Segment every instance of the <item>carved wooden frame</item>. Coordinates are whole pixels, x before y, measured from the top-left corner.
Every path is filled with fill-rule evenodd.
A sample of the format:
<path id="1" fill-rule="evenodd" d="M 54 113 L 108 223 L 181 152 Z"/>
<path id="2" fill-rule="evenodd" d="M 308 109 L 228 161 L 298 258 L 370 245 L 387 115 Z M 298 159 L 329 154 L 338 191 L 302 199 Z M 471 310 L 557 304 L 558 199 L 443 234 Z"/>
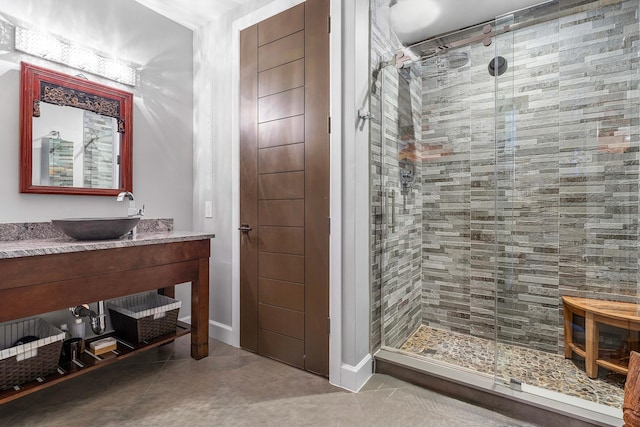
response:
<path id="1" fill-rule="evenodd" d="M 132 165 L 133 96 L 131 93 L 77 77 L 72 76 L 22 62 L 21 67 L 20 137 L 20 193 L 95 195 L 113 196 L 123 191 L 132 191 Z M 103 188 L 61 187 L 33 185 L 32 178 L 33 157 L 32 152 L 32 117 L 39 117 L 41 101 L 56 105 L 71 106 L 115 118 L 118 123 L 118 130 L 121 134 L 120 161 L 120 187 L 115 189 Z"/>

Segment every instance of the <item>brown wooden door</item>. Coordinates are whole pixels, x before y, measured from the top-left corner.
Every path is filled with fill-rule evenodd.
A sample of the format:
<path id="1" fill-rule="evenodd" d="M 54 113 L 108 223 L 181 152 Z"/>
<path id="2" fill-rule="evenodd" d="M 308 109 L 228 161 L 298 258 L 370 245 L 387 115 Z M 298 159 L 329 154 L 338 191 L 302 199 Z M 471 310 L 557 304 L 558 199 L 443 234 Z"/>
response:
<path id="1" fill-rule="evenodd" d="M 240 37 L 240 109 L 240 159 L 241 165 L 240 194 L 241 250 L 240 298 L 241 306 L 240 344 L 243 348 L 328 377 L 329 252 L 329 31 L 328 26 L 329 0 L 310 0 L 242 31 Z"/>

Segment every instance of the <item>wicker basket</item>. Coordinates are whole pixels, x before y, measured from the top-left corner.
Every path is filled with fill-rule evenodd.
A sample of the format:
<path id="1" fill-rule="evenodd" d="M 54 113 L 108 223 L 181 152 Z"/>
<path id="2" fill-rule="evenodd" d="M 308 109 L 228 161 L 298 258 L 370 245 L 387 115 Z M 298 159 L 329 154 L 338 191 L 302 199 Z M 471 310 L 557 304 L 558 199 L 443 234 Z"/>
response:
<path id="1" fill-rule="evenodd" d="M 177 318 L 181 302 L 159 294 L 143 294 L 112 300 L 107 303 L 113 327 L 117 336 L 132 343 L 138 343 L 145 342 L 157 337 L 176 331 Z"/>
<path id="2" fill-rule="evenodd" d="M 62 331 L 38 318 L 34 318 L 0 326 L 0 389 L 5 390 L 50 374 L 56 373 L 63 341 L 65 336 Z M 26 337 L 37 337 L 34 341 L 14 345 Z"/>

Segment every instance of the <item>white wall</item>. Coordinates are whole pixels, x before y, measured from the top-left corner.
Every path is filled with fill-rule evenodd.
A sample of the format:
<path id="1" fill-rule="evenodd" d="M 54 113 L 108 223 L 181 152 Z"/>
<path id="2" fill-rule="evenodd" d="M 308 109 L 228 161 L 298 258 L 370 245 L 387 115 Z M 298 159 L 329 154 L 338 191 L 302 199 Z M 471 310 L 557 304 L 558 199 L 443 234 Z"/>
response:
<path id="1" fill-rule="evenodd" d="M 192 32 L 134 2 L 123 0 L 104 2 L 89 2 L 81 0 L 68 0 L 64 2 L 52 2 L 44 0 L 0 0 L 0 11 L 8 20 L 19 20 L 39 29 L 76 41 L 84 45 L 142 65 L 140 84 L 133 89 L 89 75 L 90 79 L 134 92 L 134 132 L 133 137 L 134 155 L 134 193 L 139 203 L 145 203 L 148 217 L 174 217 L 177 229 L 192 229 L 192 141 L 193 137 L 192 104 Z M 0 117 L 3 133 L 0 149 L 0 168 L 2 175 L 0 186 L 3 202 L 0 212 L 0 222 L 45 221 L 57 216 L 105 215 L 126 213 L 126 206 L 116 203 L 114 198 L 90 196 L 49 196 L 18 193 L 18 161 L 19 131 L 18 126 L 19 62 L 22 60 L 72 74 L 78 72 L 62 66 L 25 55 L 2 50 L 0 54 L 0 85 L 3 95 Z"/>
<path id="2" fill-rule="evenodd" d="M 330 378 L 332 383 L 356 391 L 371 374 L 371 359 L 369 354 L 368 195 L 368 134 L 357 129 L 357 109 L 363 106 L 368 84 L 368 2 L 364 0 L 351 1 L 331 0 L 332 30 L 331 38 L 332 120 L 334 130 L 331 140 L 332 181 L 331 294 L 332 335 L 330 341 Z M 195 112 L 194 167 L 194 226 L 217 233 L 212 245 L 210 318 L 212 335 L 232 345 L 239 344 L 238 265 L 237 172 L 238 168 L 237 133 L 233 126 L 237 123 L 237 80 L 238 54 L 237 35 L 239 30 L 296 4 L 298 0 L 257 0 L 245 4 L 194 33 L 194 108 Z M 203 218 L 206 201 L 213 202 L 213 218 Z M 356 68 L 356 60 L 364 66 Z"/>
<path id="3" fill-rule="evenodd" d="M 370 353 L 369 334 L 371 303 L 370 299 L 369 236 L 370 212 L 369 187 L 369 138 L 368 123 L 363 123 L 358 115 L 358 110 L 368 111 L 369 101 L 369 2 L 365 0 L 352 0 L 343 2 L 342 32 L 343 36 L 342 71 L 343 86 L 341 92 L 343 101 L 342 118 L 343 173 L 342 222 L 342 331 L 342 361 L 340 377 L 340 384 L 348 389 L 357 390 L 366 382 L 372 371 L 372 359 Z"/>
<path id="4" fill-rule="evenodd" d="M 134 92 L 133 171 L 133 189 L 138 205 L 145 205 L 147 218 L 174 218 L 176 230 L 193 230 L 193 167 L 193 89 L 192 32 L 131 0 L 88 1 L 84 0 L 67 0 L 63 2 L 44 0 L 0 0 L 0 13 L 4 19 L 14 23 L 18 21 L 37 29 L 55 34 L 92 48 L 141 65 L 140 82 L 134 89 L 83 73 L 93 80 Z M 19 122 L 20 60 L 71 74 L 78 72 L 59 65 L 15 52 L 7 47 L 7 36 L 0 34 L 0 91 L 4 99 L 0 106 L 0 126 L 2 133 L 0 140 L 0 222 L 46 221 L 58 217 L 83 217 L 117 215 L 126 215 L 127 204 L 116 202 L 115 197 L 19 194 Z M 180 316 L 189 314 L 190 294 L 184 285 L 177 291 L 185 309 Z"/>

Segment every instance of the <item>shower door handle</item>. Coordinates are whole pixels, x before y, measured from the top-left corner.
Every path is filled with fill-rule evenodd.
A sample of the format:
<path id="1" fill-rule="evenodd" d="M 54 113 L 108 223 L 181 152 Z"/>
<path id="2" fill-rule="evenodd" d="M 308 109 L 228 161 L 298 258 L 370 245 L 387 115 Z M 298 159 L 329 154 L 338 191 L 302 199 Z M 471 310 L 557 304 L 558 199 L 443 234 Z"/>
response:
<path id="1" fill-rule="evenodd" d="M 395 203 L 396 193 L 394 189 L 388 193 L 391 200 L 390 207 L 390 212 L 388 215 L 388 226 L 391 232 L 395 232 L 396 220 L 396 208 Z"/>

